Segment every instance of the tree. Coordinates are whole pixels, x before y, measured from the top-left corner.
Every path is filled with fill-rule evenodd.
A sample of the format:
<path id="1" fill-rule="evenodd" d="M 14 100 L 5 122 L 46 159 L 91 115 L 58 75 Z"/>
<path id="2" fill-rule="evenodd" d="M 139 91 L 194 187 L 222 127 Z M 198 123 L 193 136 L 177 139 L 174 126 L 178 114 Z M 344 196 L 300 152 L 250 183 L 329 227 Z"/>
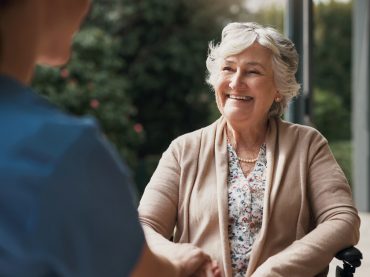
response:
<path id="1" fill-rule="evenodd" d="M 352 2 L 342 3 L 331 1 L 327 4 L 321 3 L 315 6 L 314 12 L 315 16 L 314 25 L 314 55 L 313 60 L 314 68 L 313 81 L 315 85 L 314 94 L 314 119 L 317 126 L 329 140 L 333 141 L 340 140 L 347 140 L 351 138 L 350 124 L 351 102 L 351 18 Z M 337 128 L 332 128 L 333 124 Z"/>

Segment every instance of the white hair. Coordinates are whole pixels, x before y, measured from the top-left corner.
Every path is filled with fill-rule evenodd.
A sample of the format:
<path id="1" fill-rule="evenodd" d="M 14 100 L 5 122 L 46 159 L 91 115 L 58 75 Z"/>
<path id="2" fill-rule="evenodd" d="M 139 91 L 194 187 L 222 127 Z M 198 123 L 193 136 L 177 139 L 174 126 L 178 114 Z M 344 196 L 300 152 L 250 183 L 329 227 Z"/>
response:
<path id="1" fill-rule="evenodd" d="M 255 42 L 269 49 L 272 53 L 272 67 L 274 74 L 275 85 L 281 97 L 281 101 L 273 103 L 269 112 L 269 116 L 278 116 L 282 115 L 289 101 L 298 94 L 300 87 L 296 80 L 295 76 L 298 66 L 298 55 L 294 45 L 290 40 L 273 28 L 269 27 L 265 27 L 253 22 L 245 23 L 230 23 L 224 27 L 220 43 L 215 45 L 212 41 L 209 45 L 209 51 L 206 63 L 208 73 L 207 82 L 214 88 L 221 69 L 221 62 L 227 57 L 241 53 Z"/>

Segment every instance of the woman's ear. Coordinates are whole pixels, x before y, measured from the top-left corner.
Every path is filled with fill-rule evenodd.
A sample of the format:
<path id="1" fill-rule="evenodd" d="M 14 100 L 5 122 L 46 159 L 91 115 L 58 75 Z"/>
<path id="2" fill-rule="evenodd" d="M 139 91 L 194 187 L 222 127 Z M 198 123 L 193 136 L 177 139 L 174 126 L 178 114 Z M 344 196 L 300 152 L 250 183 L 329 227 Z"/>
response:
<path id="1" fill-rule="evenodd" d="M 283 99 L 282 98 L 280 94 L 279 91 L 277 91 L 274 99 L 275 102 L 279 102 Z"/>

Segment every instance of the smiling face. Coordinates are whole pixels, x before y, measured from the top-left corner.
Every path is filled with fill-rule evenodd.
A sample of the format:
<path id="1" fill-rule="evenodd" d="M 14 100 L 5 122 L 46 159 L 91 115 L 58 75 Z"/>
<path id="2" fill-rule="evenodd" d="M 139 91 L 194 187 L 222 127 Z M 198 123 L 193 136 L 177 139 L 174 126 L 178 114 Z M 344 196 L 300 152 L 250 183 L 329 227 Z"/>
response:
<path id="1" fill-rule="evenodd" d="M 252 45 L 239 54 L 227 57 L 221 62 L 219 75 L 215 87 L 217 105 L 220 111 L 231 124 L 257 124 L 265 122 L 267 119 L 269 110 L 275 98 L 279 96 L 278 92 L 275 86 L 273 69 L 272 68 L 272 55 L 270 50 L 257 43 L 253 43 Z"/>

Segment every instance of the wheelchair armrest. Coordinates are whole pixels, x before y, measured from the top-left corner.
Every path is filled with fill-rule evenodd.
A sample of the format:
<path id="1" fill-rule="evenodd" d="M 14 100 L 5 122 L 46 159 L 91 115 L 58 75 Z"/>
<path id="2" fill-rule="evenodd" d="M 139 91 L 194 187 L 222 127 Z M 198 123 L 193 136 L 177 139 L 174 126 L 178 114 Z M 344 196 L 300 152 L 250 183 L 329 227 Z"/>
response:
<path id="1" fill-rule="evenodd" d="M 349 264 L 354 267 L 359 267 L 361 264 L 361 260 L 363 257 L 361 252 L 356 248 L 352 246 L 342 250 L 336 254 L 336 258 L 343 261 L 344 262 Z"/>

